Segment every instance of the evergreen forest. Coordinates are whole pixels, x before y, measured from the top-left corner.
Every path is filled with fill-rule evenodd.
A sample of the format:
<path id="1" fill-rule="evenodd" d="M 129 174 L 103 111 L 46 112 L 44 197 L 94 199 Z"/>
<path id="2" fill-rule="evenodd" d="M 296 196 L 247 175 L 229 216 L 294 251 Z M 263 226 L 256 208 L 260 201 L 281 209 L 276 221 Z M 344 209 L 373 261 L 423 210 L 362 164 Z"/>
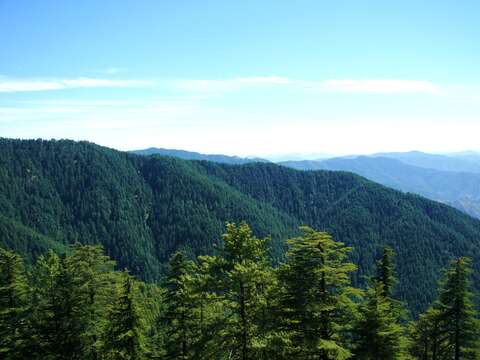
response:
<path id="1" fill-rule="evenodd" d="M 379 252 L 375 268 L 363 289 L 352 286 L 351 275 L 359 269 L 349 258 L 352 248 L 336 241 L 328 233 L 301 226 L 299 235 L 289 239 L 285 260 L 274 267 L 268 249 L 271 238 L 257 238 L 246 223 L 228 223 L 216 255 L 204 255 L 192 260 L 181 250 L 171 254 L 163 280 L 156 284 L 148 284 L 131 275 L 127 270 L 120 271 L 99 245 L 71 245 L 67 253 L 58 254 L 51 250 L 28 266 L 22 257 L 11 251 L 0 249 L 0 355 L 2 359 L 205 359 L 317 359 L 321 360 L 366 359 L 432 359 L 480 359 L 480 325 L 472 287 L 472 263 L 468 257 L 453 258 L 441 275 L 437 297 L 423 314 L 413 320 L 407 315 L 405 303 L 395 296 L 395 289 L 398 284 L 395 267 L 396 258 L 393 250 L 387 246 Z"/>

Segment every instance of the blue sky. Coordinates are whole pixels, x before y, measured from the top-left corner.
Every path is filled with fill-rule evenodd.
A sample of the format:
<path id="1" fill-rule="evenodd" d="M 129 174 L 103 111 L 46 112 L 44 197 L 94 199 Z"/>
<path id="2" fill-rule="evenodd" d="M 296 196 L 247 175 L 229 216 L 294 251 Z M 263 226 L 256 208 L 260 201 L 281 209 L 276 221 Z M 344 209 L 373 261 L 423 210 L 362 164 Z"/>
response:
<path id="1" fill-rule="evenodd" d="M 327 153 L 340 154 L 411 150 L 438 151 L 480 150 L 480 48 L 479 1 L 300 1 L 265 0 L 261 1 L 146 1 L 0 0 L 0 136 L 20 138 L 59 138 L 84 139 L 123 150 L 152 146 L 241 155 L 266 155 L 290 153 Z"/>

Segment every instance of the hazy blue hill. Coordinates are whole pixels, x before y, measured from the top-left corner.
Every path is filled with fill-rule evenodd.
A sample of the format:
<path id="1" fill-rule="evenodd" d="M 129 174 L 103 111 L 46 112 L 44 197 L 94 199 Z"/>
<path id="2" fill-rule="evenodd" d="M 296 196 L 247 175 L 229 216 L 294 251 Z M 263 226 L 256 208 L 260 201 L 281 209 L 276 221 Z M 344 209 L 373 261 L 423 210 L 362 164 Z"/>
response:
<path id="1" fill-rule="evenodd" d="M 399 153 L 380 153 L 372 155 L 372 157 L 385 157 L 399 160 L 407 164 L 420 167 L 443 171 L 464 172 L 480 173 L 480 164 L 467 160 L 461 157 L 454 157 L 443 155 L 431 154 L 415 151 Z"/>
<path id="2" fill-rule="evenodd" d="M 480 174 L 474 173 L 465 173 L 433 170 L 410 165 L 394 159 L 382 157 L 371 157 L 361 156 L 354 158 L 336 158 L 323 161 L 286 162 L 281 164 L 300 170 L 337 170 L 354 172 L 371 180 L 402 191 L 415 193 L 434 200 L 450 204 L 475 217 L 480 217 Z"/>
<path id="3" fill-rule="evenodd" d="M 439 270 L 454 256 L 466 255 L 480 261 L 480 222 L 450 207 L 416 196 L 389 189 L 352 173 L 325 171 L 299 171 L 269 163 L 253 163 L 242 165 L 230 165 L 204 161 L 190 161 L 156 155 L 142 156 L 116 151 L 85 142 L 59 141 L 23 141 L 0 139 L 0 225 L 2 229 L 0 245 L 14 249 L 30 258 L 50 247 L 63 248 L 64 244 L 75 242 L 103 244 L 108 254 L 137 274 L 148 280 L 158 279 L 167 258 L 175 249 L 182 248 L 193 256 L 213 252 L 227 221 L 248 221 L 259 236 L 272 235 L 272 255 L 279 260 L 285 248 L 283 240 L 296 233 L 299 224 L 308 224 L 320 230 L 328 230 L 339 240 L 356 247 L 352 257 L 362 270 L 355 276 L 355 283 L 360 283 L 373 271 L 374 261 L 380 248 L 388 243 L 397 250 L 401 296 L 409 301 L 410 307 L 417 310 L 432 300 Z"/>
<path id="4" fill-rule="evenodd" d="M 131 151 L 134 153 L 140 155 L 154 155 L 154 154 L 166 156 L 176 157 L 181 159 L 190 160 L 203 160 L 229 164 L 244 164 L 254 162 L 267 162 L 269 161 L 264 159 L 258 158 L 243 158 L 235 156 L 230 156 L 218 154 L 204 154 L 196 152 L 186 151 L 182 150 L 159 148 L 152 148 L 140 150 Z"/>
<path id="5" fill-rule="evenodd" d="M 457 200 L 449 202 L 450 205 L 474 217 L 479 218 L 480 218 L 480 199 L 476 198 L 477 199 L 473 199 L 468 197 L 461 197 L 457 199 Z"/>
<path id="6" fill-rule="evenodd" d="M 480 152 L 472 151 L 466 151 L 462 152 L 452 153 L 446 154 L 446 156 L 455 158 L 456 159 L 460 159 L 466 161 L 475 163 L 479 165 L 480 165 Z"/>

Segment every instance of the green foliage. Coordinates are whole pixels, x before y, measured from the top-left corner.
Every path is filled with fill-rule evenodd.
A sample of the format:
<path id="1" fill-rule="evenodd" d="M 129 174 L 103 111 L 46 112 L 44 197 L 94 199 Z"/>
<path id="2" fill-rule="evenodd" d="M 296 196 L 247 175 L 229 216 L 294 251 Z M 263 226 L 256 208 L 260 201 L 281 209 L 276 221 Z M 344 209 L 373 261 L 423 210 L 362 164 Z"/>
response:
<path id="1" fill-rule="evenodd" d="M 194 263 L 188 260 L 183 252 L 177 252 L 171 256 L 169 263 L 169 268 L 164 286 L 165 292 L 163 299 L 164 311 L 160 325 L 163 327 L 165 335 L 165 357 L 169 359 L 181 359 L 183 360 L 195 358 L 195 341 L 200 336 L 198 323 L 200 319 L 197 312 L 197 300 L 194 292 L 192 275 Z"/>
<path id="2" fill-rule="evenodd" d="M 136 297 L 137 287 L 134 278 L 125 271 L 122 275 L 121 283 L 119 287 L 117 297 L 108 315 L 109 321 L 105 331 L 103 350 L 105 359 L 120 360 L 141 360 L 146 358 L 146 350 L 144 334 L 145 330 L 142 320 Z"/>
<path id="3" fill-rule="evenodd" d="M 475 309 L 472 301 L 471 284 L 470 278 L 472 273 L 471 266 L 471 260 L 467 258 L 459 258 L 453 262 L 451 266 L 446 273 L 446 278 L 440 290 L 439 297 L 440 318 L 444 326 L 445 331 L 448 335 L 447 346 L 444 351 L 451 353 L 455 360 L 462 358 L 474 358 L 478 357 L 478 348 L 480 337 L 480 331 L 478 319 L 478 313 Z M 444 357 L 449 357 L 446 353 Z"/>
<path id="4" fill-rule="evenodd" d="M 46 256 L 40 257 L 34 270 L 33 297 L 32 337 L 34 341 L 34 348 L 37 356 L 47 359 L 79 358 L 82 346 L 81 336 L 83 329 L 83 323 L 79 321 L 81 314 L 81 308 L 80 303 L 76 301 L 76 288 L 73 275 L 66 263 L 65 259 L 50 251 Z"/>
<path id="5" fill-rule="evenodd" d="M 171 256 L 163 286 L 143 283 L 127 273 L 114 270 L 115 265 L 99 246 L 74 244 L 63 254 L 59 255 L 51 251 L 39 258 L 30 270 L 25 270 L 21 256 L 0 248 L 0 352 L 1 359 L 85 359 L 89 360 L 194 359 L 240 360 L 273 359 L 339 360 L 346 359 L 391 360 L 415 359 L 428 360 L 479 360 L 479 322 L 470 287 L 472 272 L 469 258 L 461 258 L 452 262 L 441 285 L 438 299 L 426 313 L 408 327 L 410 341 L 407 342 L 402 303 L 394 297 L 396 279 L 391 250 L 385 248 L 366 292 L 351 286 L 351 276 L 357 267 L 348 260 L 351 248 L 333 240 L 329 234 L 306 227 L 301 228 L 302 235 L 288 240 L 289 248 L 285 262 L 275 269 L 271 266 L 268 251 L 269 238 L 256 238 L 247 223 L 236 225 L 230 222 L 215 256 L 200 256 L 195 263 L 180 251 Z M 407 344 L 410 348 L 411 357 L 406 354 Z"/>
<path id="6" fill-rule="evenodd" d="M 350 287 L 350 275 L 357 267 L 353 264 L 346 261 L 351 248 L 333 240 L 327 233 L 315 231 L 307 227 L 302 227 L 303 236 L 289 240 L 290 249 L 287 254 L 287 262 L 279 269 L 281 325 L 291 342 L 290 356 L 299 359 L 347 359 L 352 356 L 345 335 L 351 329 L 351 320 L 355 313 L 355 305 L 353 298 L 360 293 Z"/>
<path id="7" fill-rule="evenodd" d="M 367 292 L 365 303 L 360 307 L 361 319 L 358 325 L 358 333 L 357 348 L 355 351 L 355 359 L 374 359 L 378 360 L 401 359 L 406 359 L 405 355 L 406 341 L 404 337 L 404 329 L 399 320 L 398 314 L 391 301 L 387 298 L 383 296 L 383 284 L 376 281 Z"/>
<path id="8" fill-rule="evenodd" d="M 431 307 L 424 313 L 420 315 L 418 320 L 410 324 L 410 352 L 414 358 L 424 360 L 439 359 L 439 355 L 441 351 L 439 312 L 437 308 Z"/>
<path id="9" fill-rule="evenodd" d="M 210 299 L 210 303 L 214 302 L 214 307 L 222 309 L 223 313 L 228 315 L 218 319 L 213 318 L 207 326 L 212 328 L 216 338 L 216 351 L 223 351 L 230 354 L 232 359 L 257 359 L 266 358 L 266 338 L 268 326 L 268 290 L 273 282 L 272 269 L 267 256 L 267 244 L 269 239 L 259 239 L 253 236 L 252 231 L 248 225 L 243 223 L 237 226 L 231 222 L 227 226 L 227 232 L 223 237 L 224 243 L 219 255 L 214 257 L 201 257 L 201 263 Z"/>
<path id="10" fill-rule="evenodd" d="M 435 360 L 440 359 L 478 359 L 480 355 L 480 324 L 478 318 L 478 313 L 473 304 L 473 295 L 471 291 L 471 259 L 462 257 L 452 261 L 450 266 L 445 272 L 445 279 L 441 282 L 438 299 L 427 312 L 413 325 L 412 334 L 413 343 L 412 353 L 422 358 Z"/>
<path id="11" fill-rule="evenodd" d="M 25 344 L 23 338 L 26 328 L 25 318 L 28 307 L 28 286 L 24 268 L 23 261 L 17 254 L 0 248 L 0 358 L 7 359 L 18 359 Z"/>
<path id="12" fill-rule="evenodd" d="M 83 324 L 82 331 L 80 336 L 82 345 L 81 353 L 84 359 L 97 359 L 101 342 L 100 335 L 106 323 L 105 318 L 105 314 L 107 306 L 114 294 L 113 285 L 116 280 L 113 271 L 115 263 L 103 254 L 103 249 L 98 246 L 93 246 L 89 245 L 83 246 L 76 244 L 71 247 L 71 255 L 65 259 L 65 263 L 73 278 L 75 302 L 79 305 L 80 311 L 77 321 Z"/>
<path id="13" fill-rule="evenodd" d="M 377 264 L 377 275 L 372 278 L 370 286 L 366 294 L 366 300 L 361 304 L 359 309 L 360 317 L 355 327 L 356 342 L 355 359 L 376 360 L 388 360 L 407 359 L 407 340 L 405 336 L 405 329 L 402 323 L 403 312 L 403 304 L 392 298 L 394 284 L 397 282 L 393 263 L 393 258 L 394 254 L 392 249 L 387 247 L 383 249 L 381 259 Z"/>
<path id="14" fill-rule="evenodd" d="M 397 282 L 395 271 L 393 263 L 394 251 L 389 247 L 383 248 L 381 260 L 377 261 L 377 276 L 373 279 L 380 284 L 381 295 L 386 298 L 391 298 L 393 294 L 394 287 Z"/>

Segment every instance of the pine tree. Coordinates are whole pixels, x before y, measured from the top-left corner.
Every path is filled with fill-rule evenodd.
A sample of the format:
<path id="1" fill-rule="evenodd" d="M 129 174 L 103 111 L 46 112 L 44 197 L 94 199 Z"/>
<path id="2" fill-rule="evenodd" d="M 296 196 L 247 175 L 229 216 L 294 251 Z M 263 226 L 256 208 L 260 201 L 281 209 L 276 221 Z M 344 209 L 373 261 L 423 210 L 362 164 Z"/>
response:
<path id="1" fill-rule="evenodd" d="M 427 310 L 427 312 L 420 315 L 418 320 L 410 324 L 410 329 L 409 333 L 410 339 L 410 352 L 416 359 L 423 360 L 438 360 L 440 353 L 440 341 L 441 337 L 440 330 L 440 314 L 437 308 L 432 307 Z"/>
<path id="2" fill-rule="evenodd" d="M 399 313 L 390 299 L 384 296 L 385 292 L 383 288 L 383 284 L 378 281 L 374 280 L 367 292 L 366 296 L 366 300 L 360 307 L 360 313 L 361 317 L 356 326 L 356 334 L 358 337 L 356 341 L 355 359 L 376 360 L 394 360 L 406 358 L 406 346 L 405 331 L 404 327 L 399 320 Z"/>
<path id="3" fill-rule="evenodd" d="M 98 350 L 100 338 L 105 322 L 106 315 L 110 300 L 114 292 L 114 277 L 113 270 L 115 262 L 111 260 L 103 254 L 103 250 L 101 246 L 84 245 L 77 245 L 71 246 L 71 255 L 66 258 L 65 264 L 73 278 L 75 297 L 76 301 L 79 306 L 76 321 L 82 325 L 82 332 L 81 336 L 82 346 L 82 359 L 90 359 L 95 360 L 99 358 Z"/>
<path id="4" fill-rule="evenodd" d="M 397 282 L 393 262 L 394 251 L 387 247 L 383 249 L 381 259 L 377 264 L 377 274 L 371 281 L 371 285 L 367 292 L 366 300 L 360 307 L 360 319 L 356 326 L 356 331 L 358 338 L 356 342 L 355 358 L 369 360 L 389 360 L 406 359 L 406 346 L 405 329 L 401 322 L 403 304 L 392 298 L 395 283 Z"/>
<path id="5" fill-rule="evenodd" d="M 324 232 L 318 232 L 308 227 L 300 227 L 304 235 L 288 241 L 290 248 L 287 254 L 287 262 L 279 269 L 280 293 L 280 309 L 283 322 L 281 327 L 288 337 L 287 345 L 290 341 L 291 347 L 288 351 L 291 358 L 328 360 L 333 359 L 347 359 L 351 357 L 350 347 L 346 340 L 345 334 L 350 331 L 350 323 L 355 312 L 355 306 L 352 297 L 360 294 L 350 286 L 350 274 L 357 269 L 354 264 L 347 262 L 347 257 L 351 249 L 339 242 L 335 242 L 330 235 Z"/>
<path id="6" fill-rule="evenodd" d="M 447 349 L 452 351 L 454 360 L 470 358 L 474 357 L 478 350 L 478 342 L 480 336 L 478 318 L 478 313 L 475 309 L 472 299 L 473 295 L 470 288 L 471 283 L 470 279 L 471 275 L 471 260 L 467 258 L 460 258 L 453 262 L 451 268 L 447 270 L 447 275 L 446 280 L 440 292 L 439 301 L 439 306 L 441 313 L 440 318 L 443 324 L 445 330 L 448 334 Z"/>
<path id="7" fill-rule="evenodd" d="M 478 350 L 479 333 L 478 313 L 475 309 L 472 299 L 473 295 L 470 288 L 471 284 L 471 260 L 468 258 L 460 258 L 452 262 L 451 266 L 446 272 L 446 278 L 441 287 L 438 304 L 436 306 L 439 310 L 440 314 L 441 332 L 446 335 L 446 340 L 442 347 L 443 354 L 441 358 L 448 358 L 450 355 L 454 360 L 474 358 Z"/>
<path id="8" fill-rule="evenodd" d="M 25 337 L 26 323 L 26 315 L 28 308 L 28 288 L 23 261 L 21 257 L 14 253 L 0 248 L 0 358 L 5 359 L 18 359 L 22 358 L 22 349 L 27 346 Z"/>
<path id="9" fill-rule="evenodd" d="M 375 278 L 376 281 L 381 284 L 381 295 L 387 298 L 392 298 L 394 287 L 397 281 L 395 274 L 395 268 L 393 263 L 394 253 L 393 249 L 387 246 L 383 248 L 382 253 L 381 259 L 377 263 L 377 275 Z"/>
<path id="10" fill-rule="evenodd" d="M 183 252 L 176 252 L 171 257 L 169 263 L 169 269 L 165 283 L 164 306 L 165 308 L 161 323 L 165 329 L 165 348 L 166 352 L 165 357 L 168 359 L 194 359 L 194 342 L 199 335 L 196 331 L 199 320 L 196 315 L 196 302 L 192 288 L 192 275 L 193 263 L 187 259 Z"/>
<path id="11" fill-rule="evenodd" d="M 134 278 L 125 271 L 122 275 L 118 296 L 108 316 L 109 322 L 105 331 L 104 340 L 103 353 L 105 359 L 114 360 L 140 360 L 145 359 L 146 349 L 144 335 L 144 323 L 143 325 L 140 310 L 136 298 L 136 286 Z"/>
<path id="12" fill-rule="evenodd" d="M 267 330 L 266 323 L 266 314 L 268 305 L 267 290 L 272 281 L 272 271 L 267 254 L 267 246 L 269 239 L 259 239 L 255 237 L 247 224 L 241 223 L 240 225 L 228 224 L 226 233 L 223 237 L 223 247 L 217 257 L 200 257 L 203 268 L 205 286 L 209 289 L 210 309 L 222 308 L 222 316 L 213 318 L 209 325 L 210 329 L 207 333 L 212 329 L 217 347 L 217 351 L 221 350 L 231 358 L 244 360 L 259 359 L 266 356 L 265 339 Z"/>
<path id="13" fill-rule="evenodd" d="M 36 264 L 34 271 L 33 295 L 32 338 L 35 343 L 34 347 L 38 357 L 46 359 L 82 359 L 82 336 L 84 325 L 81 320 L 81 305 L 77 297 L 77 285 L 64 257 L 61 258 L 51 251 L 45 256 L 40 257 Z"/>
<path id="14" fill-rule="evenodd" d="M 445 272 L 445 278 L 440 284 L 439 296 L 432 306 L 412 327 L 412 346 L 411 351 L 417 358 L 430 360 L 444 360 L 451 359 L 458 360 L 479 358 L 480 332 L 478 313 L 475 309 L 472 299 L 473 295 L 471 291 L 471 259 L 462 257 L 451 262 L 450 266 Z"/>

